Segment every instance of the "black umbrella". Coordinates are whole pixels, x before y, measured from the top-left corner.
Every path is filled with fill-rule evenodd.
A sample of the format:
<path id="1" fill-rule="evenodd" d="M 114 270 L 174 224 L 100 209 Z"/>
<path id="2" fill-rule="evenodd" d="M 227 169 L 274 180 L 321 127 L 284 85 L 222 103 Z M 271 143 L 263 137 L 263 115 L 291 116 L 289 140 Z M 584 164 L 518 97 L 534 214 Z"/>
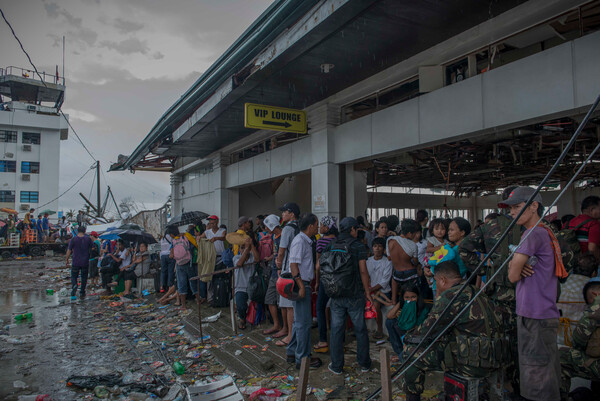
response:
<path id="1" fill-rule="evenodd" d="M 172 218 L 168 223 L 168 225 L 181 226 L 183 225 L 194 224 L 202 220 L 207 218 L 209 215 L 203 212 L 197 211 L 192 211 L 190 212 L 185 212 Z"/>
<path id="2" fill-rule="evenodd" d="M 130 230 L 130 229 L 134 230 L 138 230 L 143 231 L 144 229 L 140 226 L 136 224 L 131 223 L 127 223 L 117 228 L 120 230 Z"/>
<path id="3" fill-rule="evenodd" d="M 145 242 L 149 244 L 157 243 L 156 239 L 149 233 L 142 230 L 132 229 L 119 229 L 110 232 L 118 235 L 122 239 L 129 242 L 138 243 Z"/>

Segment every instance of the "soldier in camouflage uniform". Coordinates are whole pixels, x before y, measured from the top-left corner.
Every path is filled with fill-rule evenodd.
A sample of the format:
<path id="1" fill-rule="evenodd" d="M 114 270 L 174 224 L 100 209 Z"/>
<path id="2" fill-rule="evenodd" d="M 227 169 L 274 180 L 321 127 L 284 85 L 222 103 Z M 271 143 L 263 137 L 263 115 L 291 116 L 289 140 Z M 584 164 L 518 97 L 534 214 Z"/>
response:
<path id="1" fill-rule="evenodd" d="M 486 288 L 486 292 L 493 304 L 497 314 L 501 317 L 502 331 L 510 342 L 510 356 L 504 367 L 508 378 L 512 383 L 514 390 L 518 392 L 519 375 L 518 366 L 516 311 L 516 286 L 508 280 L 508 262 L 499 274 Z M 460 244 L 458 253 L 469 271 L 474 271 L 482 260 L 477 253 L 488 254 L 489 252 L 509 226 L 512 220 L 510 216 L 501 214 L 487 223 L 475 228 Z M 492 276 L 508 258 L 510 254 L 509 245 L 518 245 L 522 235 L 521 229 L 516 223 L 490 257 L 488 263 L 478 272 L 480 276 L 486 275 L 488 281 Z M 501 199 L 506 200 L 515 187 L 510 187 L 505 189 Z"/>
<path id="2" fill-rule="evenodd" d="M 596 278 L 586 284 L 584 291 L 586 302 L 591 304 L 586 310 L 573 332 L 572 348 L 562 348 L 560 351 L 560 358 L 562 378 L 561 389 L 561 398 L 565 399 L 570 389 L 572 377 L 579 377 L 596 381 L 600 381 L 600 358 L 589 356 L 590 350 L 589 348 L 595 344 L 590 344 L 590 340 L 595 343 L 596 348 L 600 346 L 600 339 L 597 332 L 593 337 L 595 332 L 600 331 L 600 281 Z M 600 354 L 592 352 L 597 357 Z"/>
<path id="3" fill-rule="evenodd" d="M 501 366 L 498 354 L 502 348 L 501 339 L 496 337 L 500 326 L 500 321 L 494 313 L 487 296 L 482 293 L 459 319 L 421 359 L 408 369 L 402 380 L 402 387 L 407 396 L 407 401 L 418 401 L 423 389 L 426 371 L 446 370 L 470 377 L 484 377 Z M 425 342 L 426 345 L 449 324 L 474 296 L 478 289 L 469 285 L 459 296 L 445 315 L 440 315 L 460 288 L 462 280 L 458 266 L 452 260 L 437 264 L 434 277 L 439 295 L 426 320 L 419 326 L 405 336 L 404 341 L 406 348 L 405 352 L 410 353 L 423 338 L 433 324 L 437 322 L 436 329 Z"/>

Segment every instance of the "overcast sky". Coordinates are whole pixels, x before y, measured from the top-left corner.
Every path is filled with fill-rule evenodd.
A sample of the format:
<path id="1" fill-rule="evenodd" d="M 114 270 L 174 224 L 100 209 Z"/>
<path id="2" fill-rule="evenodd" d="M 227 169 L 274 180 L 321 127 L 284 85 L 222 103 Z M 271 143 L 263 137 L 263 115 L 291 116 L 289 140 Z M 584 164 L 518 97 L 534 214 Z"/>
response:
<path id="1" fill-rule="evenodd" d="M 161 206 L 170 194 L 169 173 L 152 173 L 106 172 L 119 154 L 130 154 L 166 110 L 239 36 L 271 4 L 271 0 L 21 0 L 0 0 L 0 6 L 38 69 L 54 74 L 57 64 L 62 74 L 62 36 L 66 36 L 66 98 L 63 109 L 82 140 L 101 163 L 104 174 L 118 201 L 130 195 L 149 208 Z M 59 194 L 70 187 L 93 162 L 71 132 L 68 141 L 61 141 Z M 0 23 L 0 41 L 1 67 L 14 66 L 29 68 L 29 63 L 3 19 Z M 81 208 L 83 203 L 78 193 L 91 194 L 92 173 L 59 200 L 59 209 L 64 210 Z"/>

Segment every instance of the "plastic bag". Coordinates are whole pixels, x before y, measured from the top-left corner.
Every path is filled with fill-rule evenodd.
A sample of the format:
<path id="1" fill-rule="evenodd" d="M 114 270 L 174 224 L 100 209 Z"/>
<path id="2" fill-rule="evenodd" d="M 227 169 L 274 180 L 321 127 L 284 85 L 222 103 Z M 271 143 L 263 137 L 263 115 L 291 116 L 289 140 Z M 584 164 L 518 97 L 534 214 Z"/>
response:
<path id="1" fill-rule="evenodd" d="M 375 308 L 373 304 L 369 301 L 366 303 L 365 312 L 365 319 L 374 319 L 377 317 L 377 313 Z"/>

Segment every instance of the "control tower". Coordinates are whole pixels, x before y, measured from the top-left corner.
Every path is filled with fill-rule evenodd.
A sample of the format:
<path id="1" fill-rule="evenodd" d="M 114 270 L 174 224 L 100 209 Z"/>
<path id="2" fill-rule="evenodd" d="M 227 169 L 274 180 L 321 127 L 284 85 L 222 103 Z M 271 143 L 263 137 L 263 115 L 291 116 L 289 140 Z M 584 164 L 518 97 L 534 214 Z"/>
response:
<path id="1" fill-rule="evenodd" d="M 40 72 L 39 76 L 33 71 L 22 68 L 10 66 L 5 68 L 0 68 L 0 208 L 10 208 L 18 211 L 21 218 L 30 208 L 36 209 L 36 215 L 43 210 L 37 210 L 40 205 L 45 209 L 58 211 L 58 201 L 53 199 L 58 197 L 59 185 L 60 141 L 68 139 L 68 123 L 60 111 L 65 96 L 65 79 L 61 77 Z"/>

